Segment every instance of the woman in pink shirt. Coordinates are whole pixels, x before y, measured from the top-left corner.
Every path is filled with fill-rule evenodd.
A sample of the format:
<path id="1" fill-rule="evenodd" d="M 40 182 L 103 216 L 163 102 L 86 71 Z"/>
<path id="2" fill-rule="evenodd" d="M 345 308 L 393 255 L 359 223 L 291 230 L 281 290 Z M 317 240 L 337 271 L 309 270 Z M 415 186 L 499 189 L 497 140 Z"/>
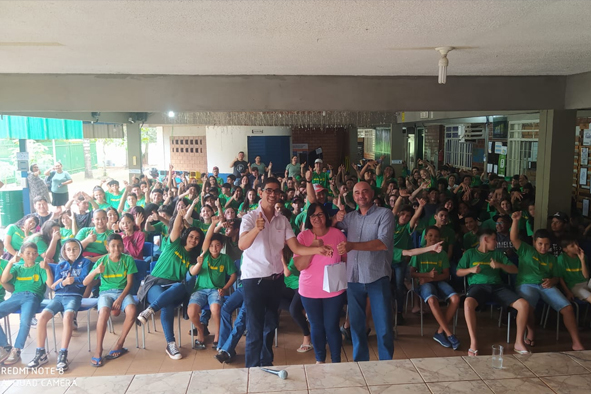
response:
<path id="1" fill-rule="evenodd" d="M 124 253 L 131 255 L 135 260 L 142 260 L 143 258 L 142 252 L 145 241 L 145 234 L 136 226 L 134 217 L 128 213 L 124 213 L 121 217 L 119 225 L 121 231 L 120 235 L 123 237 Z"/>
<path id="2" fill-rule="evenodd" d="M 300 271 L 299 284 L 299 293 L 310 323 L 312 342 L 314 348 L 317 364 L 324 363 L 326 358 L 326 343 L 328 342 L 333 363 L 341 362 L 341 352 L 342 338 L 339 327 L 340 314 L 345 301 L 345 290 L 334 292 L 327 292 L 323 290 L 324 271 L 325 266 L 345 261 L 346 257 L 334 252 L 332 256 L 315 255 L 311 256 L 300 256 L 294 255 L 294 261 L 296 268 Z M 329 216 L 325 207 L 318 203 L 313 203 L 308 208 L 305 226 L 306 230 L 299 234 L 297 238 L 302 245 L 309 246 L 327 245 L 336 250 L 338 244 L 346 240 L 345 235 L 340 230 L 330 227 Z"/>

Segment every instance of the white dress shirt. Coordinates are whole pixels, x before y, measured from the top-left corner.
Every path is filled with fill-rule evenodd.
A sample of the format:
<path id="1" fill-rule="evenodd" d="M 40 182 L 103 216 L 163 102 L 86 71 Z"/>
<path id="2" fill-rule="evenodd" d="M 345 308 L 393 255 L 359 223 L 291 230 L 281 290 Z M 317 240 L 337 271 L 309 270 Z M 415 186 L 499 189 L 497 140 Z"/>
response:
<path id="1" fill-rule="evenodd" d="M 250 247 L 244 251 L 242 256 L 241 275 L 241 279 L 247 279 L 267 277 L 276 274 L 283 273 L 283 265 L 281 261 L 282 251 L 287 240 L 296 237 L 287 218 L 276 211 L 270 222 L 269 222 L 260 204 L 256 209 L 243 216 L 240 229 L 240 234 L 250 231 L 256 227 L 256 222 L 261 212 L 265 221 L 265 227 L 257 236 Z"/>

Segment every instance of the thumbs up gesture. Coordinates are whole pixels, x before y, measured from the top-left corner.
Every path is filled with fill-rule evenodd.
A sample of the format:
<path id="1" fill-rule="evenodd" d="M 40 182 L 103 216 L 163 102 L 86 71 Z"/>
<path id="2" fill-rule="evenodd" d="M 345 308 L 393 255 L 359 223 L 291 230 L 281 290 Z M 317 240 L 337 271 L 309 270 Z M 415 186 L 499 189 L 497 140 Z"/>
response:
<path id="1" fill-rule="evenodd" d="M 62 282 L 63 285 L 65 286 L 70 285 L 74 283 L 74 279 L 69 272 L 67 276 Z"/>
<path id="2" fill-rule="evenodd" d="M 265 220 L 264 220 L 262 212 L 260 212 L 258 217 L 256 221 L 256 227 L 260 233 L 265 227 Z"/>
<path id="3" fill-rule="evenodd" d="M 324 246 L 323 240 L 319 239 L 318 238 L 316 234 L 314 236 L 314 240 L 311 245 L 312 246 L 316 247 L 319 246 Z"/>
<path id="4" fill-rule="evenodd" d="M 90 234 L 88 234 L 87 239 L 91 243 L 96 241 L 97 240 L 97 236 L 94 232 L 90 232 Z"/>
<path id="5" fill-rule="evenodd" d="M 437 273 L 434 267 L 429 273 L 429 275 L 431 279 L 435 278 L 435 277 Z"/>
<path id="6" fill-rule="evenodd" d="M 103 262 L 101 262 L 97 268 L 98 273 L 102 273 L 101 274 L 105 272 L 105 267 Z"/>

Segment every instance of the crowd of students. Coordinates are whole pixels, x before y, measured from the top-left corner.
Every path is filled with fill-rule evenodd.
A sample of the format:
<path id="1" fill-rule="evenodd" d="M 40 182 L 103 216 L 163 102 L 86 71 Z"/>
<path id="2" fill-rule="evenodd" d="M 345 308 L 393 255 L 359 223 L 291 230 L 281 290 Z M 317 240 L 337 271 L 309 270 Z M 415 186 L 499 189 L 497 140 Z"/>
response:
<path id="1" fill-rule="evenodd" d="M 353 340 L 355 354 L 362 356 L 360 334 L 369 335 L 370 312 L 379 309 L 363 297 L 366 315 L 340 323 L 351 289 L 328 292 L 323 289 L 325 266 L 345 261 L 353 248 L 347 241 L 347 232 L 353 231 L 351 212 L 365 216 L 367 206 L 382 208 L 383 221 L 392 222 L 384 230 L 394 249 L 376 243 L 375 250 L 390 251 L 386 269 L 377 274 L 389 284 L 383 289 L 387 309 L 397 310 L 397 324 L 405 324 L 403 308 L 409 289 L 419 301 L 428 305 L 439 325 L 432 338 L 442 346 L 457 349 L 461 343 L 453 333 L 452 322 L 462 300 L 470 341 L 468 352 L 472 357 L 479 353 L 475 310 L 493 301 L 497 306 L 514 309 L 517 328 L 514 351 L 527 354 L 535 344 L 534 312 L 540 299 L 560 313 L 572 340 L 572 350 L 583 350 L 571 302 L 576 298 L 591 303 L 588 265 L 576 233 L 583 233 L 561 211 L 549 217 L 549 228 L 534 231 L 535 191 L 524 174 L 507 180 L 474 168 L 468 173 L 445 165 L 437 170 L 431 162 L 419 160 L 417 168 L 403 170 L 399 177 L 383 159 L 365 161 L 348 169 L 342 165 L 334 167 L 317 158 L 311 167 L 294 156 L 283 172 L 274 172 L 272 163 L 266 165 L 258 155 L 250 164 L 242 151 L 231 164 L 232 174 L 223 180 L 218 168 L 196 180 L 170 166 L 167 177 L 133 177 L 130 183 L 111 180 L 66 198 L 62 193 L 51 210 L 47 196 L 39 195 L 33 201 L 35 212 L 8 226 L 3 243 L 0 318 L 20 310 L 20 330 L 12 347 L 0 326 L 0 362 L 7 366 L 18 362 L 32 323 L 37 325 L 37 350 L 28 367 L 37 367 L 49 362 L 45 346 L 47 323 L 57 313 L 63 314 L 63 333 L 56 368 L 68 369 L 67 349 L 83 297 L 98 297 L 97 345 L 90 363 L 99 368 L 106 359 L 115 359 L 127 353 L 124 342 L 134 323 L 145 324 L 159 311 L 165 339 L 165 351 L 173 360 L 182 358 L 172 330 L 177 307 L 181 307 L 194 326 L 194 349 L 206 349 L 211 327 L 216 360 L 230 363 L 250 316 L 258 315 L 257 306 L 246 307 L 241 277 L 241 256 L 266 224 L 258 205 L 265 192 L 273 198 L 276 215 L 284 216 L 298 245 L 286 238 L 281 258 L 284 287 L 278 308 L 287 309 L 302 331 L 302 343 L 297 352 L 314 351 L 318 363 L 325 362 L 328 343 L 332 362 L 340 362 L 342 340 Z M 126 314 L 119 340 L 105 357 L 102 345 L 110 315 Z M 156 245 L 151 272 L 134 286 L 137 260 L 142 260 L 145 241 Z M 264 354 L 275 334 L 266 329 L 258 340 L 264 343 L 260 364 L 271 365 L 273 354 Z M 389 316 L 372 314 L 377 332 L 393 330 Z M 380 337 L 380 359 L 392 358 L 393 346 Z M 54 295 L 40 313 L 41 302 L 51 291 Z M 372 199 L 362 205 L 362 191 Z M 4 301 L 5 291 L 13 294 Z M 272 253 L 263 248 L 256 253 Z M 444 309 L 439 301 L 449 302 Z"/>

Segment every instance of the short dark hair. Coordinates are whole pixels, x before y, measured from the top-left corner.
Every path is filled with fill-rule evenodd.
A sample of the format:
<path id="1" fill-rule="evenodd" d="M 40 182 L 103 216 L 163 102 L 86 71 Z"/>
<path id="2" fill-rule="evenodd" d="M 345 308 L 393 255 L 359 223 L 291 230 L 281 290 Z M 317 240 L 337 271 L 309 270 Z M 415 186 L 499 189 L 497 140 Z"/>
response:
<path id="1" fill-rule="evenodd" d="M 563 249 L 573 244 L 578 244 L 578 239 L 576 236 L 569 234 L 565 234 L 567 235 L 563 236 L 560 242 L 561 244 L 561 248 Z"/>
<path id="2" fill-rule="evenodd" d="M 152 192 L 153 193 L 158 193 L 163 194 L 163 190 L 158 188 L 157 189 L 153 189 Z"/>
<path id="3" fill-rule="evenodd" d="M 117 185 L 118 187 L 119 183 L 118 181 L 113 179 L 113 180 L 110 181 L 106 184 L 109 186 Z"/>
<path id="4" fill-rule="evenodd" d="M 136 194 L 137 193 L 132 193 L 134 192 L 130 193 L 129 192 L 128 197 L 133 197 L 137 199 L 138 198 Z"/>
<path id="5" fill-rule="evenodd" d="M 214 233 L 212 236 L 210 242 L 210 246 L 213 241 L 217 241 L 220 242 L 223 246 L 224 242 L 224 237 L 222 234 L 218 233 Z"/>
<path id="6" fill-rule="evenodd" d="M 34 198 L 33 201 L 34 204 L 38 202 L 45 201 L 46 203 L 48 202 L 46 198 L 42 196 L 38 196 Z"/>
<path id="7" fill-rule="evenodd" d="M 448 209 L 443 206 L 439 206 L 436 210 L 435 215 L 439 214 L 440 212 L 444 212 L 449 213 Z"/>
<path id="8" fill-rule="evenodd" d="M 414 210 L 412 206 L 413 205 L 405 204 L 400 208 L 399 213 L 402 212 L 409 212 L 410 214 L 414 214 L 415 211 Z"/>
<path id="9" fill-rule="evenodd" d="M 231 186 L 232 187 L 230 183 L 225 183 L 220 187 L 225 188 L 230 188 L 231 190 Z"/>
<path id="10" fill-rule="evenodd" d="M 480 241 L 484 236 L 492 236 L 492 235 L 496 236 L 497 232 L 494 230 L 484 228 L 486 229 L 480 229 L 479 233 L 478 231 L 478 237 Z"/>
<path id="11" fill-rule="evenodd" d="M 540 238 L 552 239 L 551 233 L 548 230 L 544 229 L 540 229 L 536 230 L 533 237 L 533 241 L 535 241 Z"/>
<path id="12" fill-rule="evenodd" d="M 123 240 L 121 235 L 117 233 L 112 233 L 114 234 L 110 234 L 107 238 L 107 245 L 109 245 L 111 241 L 119 241 L 123 243 Z M 128 213 L 127 215 L 129 215 Z"/>
<path id="13" fill-rule="evenodd" d="M 35 249 L 33 250 L 38 251 L 38 249 L 37 245 L 33 242 L 24 242 L 21 246 L 20 251 L 23 251 L 28 248 Z"/>
<path id="14" fill-rule="evenodd" d="M 330 218 L 330 216 L 326 207 L 322 204 L 315 202 L 317 203 L 312 203 L 308 208 L 306 215 L 305 228 L 307 229 L 311 229 L 312 227 L 310 218 L 315 212 L 317 207 L 321 208 L 323 214 L 324 214 L 326 221 L 326 226 L 328 227 L 331 225 L 327 222 Z"/>
<path id="15" fill-rule="evenodd" d="M 267 178 L 266 178 L 261 186 L 262 189 L 265 189 L 267 185 L 272 183 L 281 186 L 281 184 L 276 177 L 269 177 Z"/>

